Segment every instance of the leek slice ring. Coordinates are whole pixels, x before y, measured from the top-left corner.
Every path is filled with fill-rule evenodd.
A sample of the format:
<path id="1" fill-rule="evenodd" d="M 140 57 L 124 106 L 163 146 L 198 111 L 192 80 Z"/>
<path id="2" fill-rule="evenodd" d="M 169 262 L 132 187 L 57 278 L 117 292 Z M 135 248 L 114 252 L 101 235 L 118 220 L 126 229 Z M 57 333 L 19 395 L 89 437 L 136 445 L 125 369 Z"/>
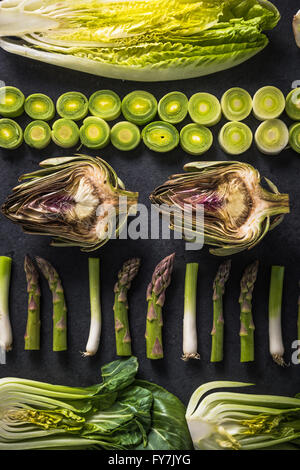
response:
<path id="1" fill-rule="evenodd" d="M 272 86 L 266 86 L 259 89 L 255 94 L 253 98 L 253 112 L 256 118 L 261 121 L 278 118 L 284 110 L 285 106 L 285 98 L 281 90 L 276 87 Z"/>
<path id="2" fill-rule="evenodd" d="M 217 97 L 209 93 L 202 92 L 192 95 L 188 104 L 188 111 L 191 118 L 193 122 L 206 126 L 210 127 L 216 124 L 220 121 L 222 114 L 221 106 L 219 101 Z"/>
<path id="3" fill-rule="evenodd" d="M 149 124 L 143 128 L 142 132 L 142 136 L 144 144 L 151 150 L 161 153 L 169 152 L 178 146 L 179 142 L 179 134 L 176 128 L 172 124 L 162 121 L 154 121 Z"/>
<path id="4" fill-rule="evenodd" d="M 223 151 L 231 155 L 239 155 L 247 151 L 251 146 L 253 139 L 253 135 L 251 129 L 245 124 L 241 122 L 237 121 L 230 121 L 225 124 L 221 129 L 219 133 L 218 140 L 221 147 Z"/>
<path id="5" fill-rule="evenodd" d="M 60 96 L 56 102 L 56 106 L 58 114 L 63 118 L 68 119 L 72 119 L 73 121 L 77 121 L 83 119 L 87 115 L 88 111 L 88 101 L 86 97 L 83 93 L 79 92 L 67 92 Z"/>
<path id="6" fill-rule="evenodd" d="M 25 96 L 18 88 L 10 86 L 5 86 L 0 88 L 0 115 L 4 117 L 13 118 L 18 117 L 23 114 L 24 108 Z"/>
<path id="7" fill-rule="evenodd" d="M 99 149 L 103 148 L 109 144 L 110 138 L 110 128 L 106 121 L 101 118 L 93 116 L 90 116 L 85 119 L 80 129 L 80 139 L 82 144 L 88 148 L 95 149 Z"/>
<path id="8" fill-rule="evenodd" d="M 207 127 L 194 123 L 190 123 L 182 128 L 180 132 L 180 143 L 183 150 L 188 153 L 192 155 L 201 155 L 208 151 L 212 145 L 213 141 L 213 136 L 211 131 Z"/>
<path id="9" fill-rule="evenodd" d="M 35 120 L 39 120 L 48 121 L 52 119 L 55 115 L 55 107 L 53 102 L 51 98 L 44 94 L 40 93 L 35 93 L 37 94 L 32 94 L 27 97 L 25 101 L 25 106 L 24 104 L 25 111 L 29 117 Z"/>
<path id="10" fill-rule="evenodd" d="M 289 144 L 294 151 L 300 154 L 300 122 L 296 122 L 298 123 L 294 123 L 289 129 Z"/>
<path id="11" fill-rule="evenodd" d="M 80 137 L 80 133 L 79 129 L 77 125 L 74 121 L 67 119 L 62 119 L 57 120 L 53 123 L 51 135 L 53 142 L 59 146 L 63 148 L 70 148 L 75 146 L 78 142 Z"/>
<path id="12" fill-rule="evenodd" d="M 188 112 L 188 100 L 185 94 L 181 92 L 175 91 L 167 94 L 163 96 L 160 100 L 158 104 L 158 114 L 161 120 L 174 124 L 182 122 L 185 118 Z"/>
<path id="13" fill-rule="evenodd" d="M 23 140 L 23 132 L 19 124 L 13 120 L 8 118 L 2 118 L 0 121 L 0 148 L 8 149 L 13 150 L 17 148 L 22 144 Z"/>
<path id="14" fill-rule="evenodd" d="M 116 119 L 120 116 L 121 112 L 121 101 L 118 95 L 114 92 L 110 90 L 99 90 L 92 94 L 89 100 L 89 110 L 92 115 L 103 119 L 109 121 Z"/>
<path id="15" fill-rule="evenodd" d="M 122 102 L 122 112 L 125 119 L 137 125 L 144 125 L 150 122 L 155 116 L 157 112 L 157 101 L 155 97 L 150 93 L 145 91 L 138 90 L 130 93 L 125 96 Z"/>
<path id="16" fill-rule="evenodd" d="M 268 120 L 261 123 L 257 129 L 255 133 L 255 141 L 258 148 L 263 154 L 270 155 L 276 155 L 280 153 L 288 144 L 289 140 L 289 131 L 286 125 L 282 120 L 276 119 Z"/>
<path id="17" fill-rule="evenodd" d="M 36 120 L 29 123 L 25 129 L 24 134 L 24 139 L 26 144 L 31 147 L 37 149 L 43 149 L 47 147 L 51 140 L 51 129 L 47 122 L 40 120 Z"/>
<path id="18" fill-rule="evenodd" d="M 252 98 L 250 94 L 245 90 L 241 88 L 237 87 L 233 87 L 226 91 L 223 95 L 221 99 L 221 105 L 222 111 L 227 120 L 232 121 L 242 121 L 247 118 L 250 114 L 252 110 Z"/>
<path id="19" fill-rule="evenodd" d="M 287 114 L 292 120 L 299 121 L 300 119 L 300 88 L 295 88 L 297 89 L 294 89 L 287 95 L 285 109 Z"/>
<path id="20" fill-rule="evenodd" d="M 129 151 L 135 149 L 139 144 L 141 140 L 141 136 L 139 128 L 134 124 L 126 121 L 122 121 L 117 123 L 112 127 L 111 132 L 111 141 L 114 147 L 122 151 Z"/>

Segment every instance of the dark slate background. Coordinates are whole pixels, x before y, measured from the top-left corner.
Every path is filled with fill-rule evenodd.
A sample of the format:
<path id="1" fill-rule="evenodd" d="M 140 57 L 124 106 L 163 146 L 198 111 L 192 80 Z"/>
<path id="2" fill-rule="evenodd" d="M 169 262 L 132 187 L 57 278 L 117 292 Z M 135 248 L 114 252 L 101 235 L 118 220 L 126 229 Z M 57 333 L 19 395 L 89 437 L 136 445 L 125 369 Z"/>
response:
<path id="1" fill-rule="evenodd" d="M 111 241 L 95 254 L 101 258 L 101 279 L 103 326 L 100 349 L 95 357 L 85 360 L 79 353 L 84 350 L 89 330 L 88 255 L 75 248 L 63 249 L 50 247 L 48 238 L 23 234 L 20 228 L 1 216 L 0 231 L 1 254 L 10 254 L 14 257 L 11 294 L 11 316 L 14 338 L 13 351 L 8 354 L 6 365 L 0 366 L 0 377 L 14 376 L 72 385 L 87 385 L 100 381 L 100 366 L 116 358 L 113 322 L 113 287 L 118 269 L 124 261 L 133 256 L 142 257 L 142 266 L 138 277 L 132 287 L 130 298 L 130 315 L 133 350 L 140 362 L 139 376 L 158 383 L 177 395 L 186 403 L 194 389 L 204 382 L 215 380 L 239 380 L 256 383 L 258 392 L 292 395 L 300 391 L 300 366 L 292 365 L 284 370 L 273 363 L 268 351 L 268 297 L 270 269 L 272 264 L 286 265 L 283 305 L 283 334 L 287 362 L 291 357 L 291 345 L 297 334 L 297 307 L 300 252 L 299 247 L 300 220 L 298 215 L 300 210 L 299 157 L 289 149 L 277 157 L 262 156 L 254 146 L 239 158 L 256 166 L 263 176 L 270 178 L 282 192 L 290 193 L 291 213 L 280 226 L 266 237 L 260 245 L 251 251 L 232 256 L 233 265 L 225 300 L 225 358 L 222 364 L 209 363 L 211 341 L 210 332 L 212 324 L 212 282 L 221 259 L 209 254 L 207 248 L 197 252 L 186 252 L 182 241 L 164 240 Z M 208 91 L 220 97 L 225 90 L 233 86 L 245 87 L 252 95 L 262 85 L 276 85 L 287 95 L 294 80 L 300 79 L 300 53 L 294 42 L 291 26 L 292 17 L 299 7 L 297 0 L 274 1 L 283 15 L 278 27 L 269 33 L 270 45 L 254 58 L 236 68 L 211 76 L 183 81 L 147 84 L 105 79 L 29 60 L 0 51 L 0 79 L 21 89 L 26 95 L 36 92 L 43 92 L 55 99 L 64 92 L 78 90 L 89 96 L 97 89 L 110 88 L 122 96 L 136 89 L 149 90 L 159 99 L 166 93 L 173 90 L 181 90 L 189 96 L 198 91 Z M 52 312 L 51 295 L 42 279 L 42 346 L 39 352 L 24 352 L 24 335 L 27 313 L 27 299 L 23 263 L 25 253 L 50 259 L 60 273 L 65 288 L 68 307 L 69 350 L 64 353 L 52 353 Z M 110 146 L 98 152 L 88 151 L 92 155 L 100 155 L 112 165 L 130 189 L 140 191 L 140 201 L 149 207 L 148 197 L 151 191 L 171 174 L 180 172 L 183 165 L 192 160 L 179 148 L 170 154 L 154 154 L 141 144 L 133 153 L 122 153 Z M 176 250 L 176 260 L 172 283 L 168 290 L 164 312 L 164 360 L 152 361 L 146 359 L 144 334 L 146 314 L 145 290 L 155 266 L 163 257 Z M 260 261 L 259 274 L 254 293 L 255 348 L 256 360 L 251 364 L 239 364 L 239 281 L 245 266 L 256 259 Z M 198 337 L 201 360 L 185 363 L 181 360 L 184 275 L 187 261 L 199 262 L 198 307 Z M 1 150 L 0 201 L 4 201 L 20 174 L 37 169 L 38 162 L 45 157 L 64 155 L 69 152 L 52 145 L 40 153 L 22 145 L 18 150 L 9 152 Z M 213 129 L 215 138 L 214 145 L 205 158 L 209 160 L 220 160 L 229 158 L 218 148 L 216 136 L 221 123 Z M 254 131 L 259 122 L 250 117 L 247 122 Z M 29 119 L 22 117 L 17 120 L 24 126 Z"/>

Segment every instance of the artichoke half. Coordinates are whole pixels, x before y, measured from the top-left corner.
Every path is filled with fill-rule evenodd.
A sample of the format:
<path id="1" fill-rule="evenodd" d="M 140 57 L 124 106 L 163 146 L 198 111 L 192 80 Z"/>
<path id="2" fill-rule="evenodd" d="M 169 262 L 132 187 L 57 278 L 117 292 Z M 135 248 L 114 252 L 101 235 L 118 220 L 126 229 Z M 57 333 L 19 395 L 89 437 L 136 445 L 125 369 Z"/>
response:
<path id="1" fill-rule="evenodd" d="M 284 214 L 289 213 L 289 196 L 285 194 L 280 194 L 275 185 L 267 179 L 265 179 L 271 191 L 264 189 L 260 184 L 260 173 L 249 164 L 233 161 L 227 162 L 194 162 L 183 166 L 186 173 L 171 176 L 169 180 L 154 190 L 150 196 L 150 201 L 158 206 L 162 214 L 172 214 L 171 207 L 176 211 L 181 210 L 187 226 L 191 228 L 189 233 L 204 235 L 204 242 L 216 248 L 209 249 L 211 253 L 220 256 L 227 256 L 254 247 L 268 232 L 282 221 Z M 204 221 L 201 227 L 195 227 L 197 205 L 202 205 L 204 209 Z M 178 217 L 171 217 L 170 228 L 176 231 L 182 231 L 182 226 L 178 222 Z"/>
<path id="2" fill-rule="evenodd" d="M 94 251 L 108 241 L 113 235 L 117 235 L 125 222 L 129 213 L 133 213 L 138 199 L 138 193 L 126 191 L 123 184 L 113 169 L 102 158 L 80 155 L 67 157 L 53 158 L 45 160 L 40 163 L 41 169 L 32 173 L 26 174 L 20 177 L 18 181 L 29 180 L 14 188 L 12 193 L 2 207 L 3 214 L 11 220 L 22 225 L 23 230 L 27 233 L 53 236 L 54 240 L 50 243 L 54 246 L 79 246 L 84 251 Z"/>

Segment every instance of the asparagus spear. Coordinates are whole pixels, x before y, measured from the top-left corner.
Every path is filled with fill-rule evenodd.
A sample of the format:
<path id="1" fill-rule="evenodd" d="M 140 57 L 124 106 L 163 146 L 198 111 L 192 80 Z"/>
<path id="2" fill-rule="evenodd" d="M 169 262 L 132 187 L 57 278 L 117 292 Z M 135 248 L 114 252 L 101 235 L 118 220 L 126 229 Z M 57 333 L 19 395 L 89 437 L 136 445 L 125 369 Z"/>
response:
<path id="1" fill-rule="evenodd" d="M 197 350 L 198 348 L 197 336 L 196 319 L 197 284 L 198 271 L 199 263 L 187 263 L 186 266 L 185 283 L 184 306 L 183 335 L 183 353 L 182 358 L 185 362 L 190 359 L 200 359 L 200 356 Z"/>
<path id="2" fill-rule="evenodd" d="M 145 339 L 146 337 L 146 344 L 147 358 L 152 359 L 158 359 L 163 358 L 162 331 L 163 320 L 162 317 L 162 309 L 165 299 L 165 292 L 171 281 L 171 276 L 173 268 L 175 253 L 173 253 L 162 260 L 156 267 L 153 274 L 152 279 L 148 286 L 147 291 L 148 310 L 147 315 Z"/>
<path id="3" fill-rule="evenodd" d="M 269 345 L 270 353 L 274 361 L 279 365 L 284 366 L 286 365 L 284 359 L 283 360 L 284 349 L 282 337 L 281 318 L 281 314 L 282 298 L 284 274 L 285 268 L 282 266 L 272 266 L 271 272 L 271 276 L 269 298 Z"/>
<path id="4" fill-rule="evenodd" d="M 12 258 L 4 256 L 0 256 L 0 364 L 6 364 L 6 353 L 12 349 L 12 341 L 13 341 L 11 325 L 9 315 L 9 294 L 10 284 L 11 270 Z"/>
<path id="5" fill-rule="evenodd" d="M 101 332 L 102 321 L 101 316 L 100 286 L 100 262 L 99 258 L 88 258 L 89 274 L 89 280 L 90 302 L 90 306 L 91 318 L 89 334 L 88 340 L 86 346 L 86 350 L 83 354 L 84 357 L 93 356 L 97 353 L 99 347 Z"/>
<path id="6" fill-rule="evenodd" d="M 255 328 L 252 315 L 252 296 L 255 282 L 257 277 L 258 267 L 259 263 L 256 261 L 248 266 L 245 271 L 241 280 L 241 291 L 239 300 L 240 306 L 240 318 L 241 322 L 240 331 L 240 345 L 241 349 L 240 362 L 250 362 L 254 361 L 254 330 Z"/>
<path id="7" fill-rule="evenodd" d="M 53 297 L 53 351 L 62 351 L 67 350 L 67 310 L 65 301 L 63 288 L 58 274 L 54 267 L 47 261 L 43 258 L 37 257 L 36 260 L 39 267 L 44 276 L 47 280 Z"/>
<path id="8" fill-rule="evenodd" d="M 297 337 L 299 345 L 298 348 L 298 362 L 300 365 L 300 296 L 299 294 L 298 301 L 298 310 L 297 327 L 298 335 Z M 300 281 L 299 283 L 299 288 L 300 286 Z"/>
<path id="9" fill-rule="evenodd" d="M 129 356 L 132 354 L 131 347 L 131 340 L 128 317 L 128 306 L 127 293 L 131 286 L 131 283 L 137 274 L 140 266 L 140 259 L 134 258 L 125 262 L 118 274 L 118 280 L 116 283 L 114 288 L 115 298 L 113 310 L 114 310 L 115 331 L 116 343 L 116 352 L 118 356 Z"/>
<path id="10" fill-rule="evenodd" d="M 225 285 L 229 277 L 231 265 L 231 260 L 227 260 L 220 265 L 213 283 L 213 325 L 211 333 L 212 337 L 211 362 L 219 362 L 223 360 L 223 351 L 224 329 L 223 304 L 223 297 L 225 290 Z"/>
<path id="11" fill-rule="evenodd" d="M 25 337 L 25 350 L 40 350 L 40 298 L 41 294 L 39 284 L 39 276 L 37 271 L 30 257 L 26 254 L 24 262 L 24 268 L 26 275 L 27 284 L 28 300 L 28 314 L 26 330 Z"/>

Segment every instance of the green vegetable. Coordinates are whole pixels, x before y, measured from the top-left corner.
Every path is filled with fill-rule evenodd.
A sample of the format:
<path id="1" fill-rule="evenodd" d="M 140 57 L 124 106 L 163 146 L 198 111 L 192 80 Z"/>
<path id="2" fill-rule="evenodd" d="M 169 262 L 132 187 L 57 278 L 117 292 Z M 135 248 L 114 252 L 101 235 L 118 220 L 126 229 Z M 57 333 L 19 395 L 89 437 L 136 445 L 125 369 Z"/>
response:
<path id="1" fill-rule="evenodd" d="M 227 153 L 231 155 L 239 155 L 247 151 L 251 146 L 253 138 L 252 132 L 250 128 L 245 124 L 241 122 L 235 121 L 237 122 L 232 121 L 226 123 L 221 129 L 218 137 L 219 143 L 222 149 Z"/>
<path id="2" fill-rule="evenodd" d="M 146 350 L 148 359 L 159 359 L 163 358 L 162 329 L 163 323 L 162 310 L 165 300 L 165 292 L 171 281 L 171 276 L 173 268 L 175 253 L 173 253 L 162 260 L 156 267 L 153 274 L 152 279 L 148 286 L 146 297 L 148 304 L 145 339 L 146 337 Z"/>
<path id="3" fill-rule="evenodd" d="M 290 146 L 295 152 L 300 153 L 300 123 L 294 123 L 289 129 L 289 144 Z"/>
<path id="4" fill-rule="evenodd" d="M 286 98 L 286 103 L 285 108 L 286 112 L 291 119 L 296 121 L 300 121 L 300 88 L 297 88 L 290 91 Z"/>
<path id="5" fill-rule="evenodd" d="M 297 352 L 298 350 L 298 355 L 297 360 L 298 358 L 298 364 L 300 364 L 300 296 L 299 294 L 298 301 L 298 307 L 297 324 L 297 339 L 299 343 L 298 345 Z M 299 288 L 300 286 L 300 281 L 299 283 Z"/>
<path id="6" fill-rule="evenodd" d="M 219 388 L 240 387 L 253 385 L 239 382 L 218 381 L 207 383 L 201 386 L 191 395 L 187 410 L 186 417 L 195 450 L 276 450 L 280 448 L 279 443 L 284 446 L 289 442 L 294 449 L 299 448 L 299 436 L 300 400 L 297 394 L 295 399 L 281 396 L 246 394 L 222 391 L 220 392 L 212 391 Z"/>
<path id="7" fill-rule="evenodd" d="M 285 268 L 282 266 L 272 266 L 271 273 L 270 287 L 269 298 L 269 343 L 270 353 L 274 361 L 279 365 L 284 366 L 285 364 L 283 357 L 284 353 L 284 348 L 282 338 L 281 316 L 282 300 L 283 287 L 284 275 Z"/>
<path id="8" fill-rule="evenodd" d="M 121 101 L 118 95 L 114 92 L 110 90 L 99 90 L 92 94 L 89 100 L 89 110 L 92 115 L 99 117 L 107 121 L 111 121 L 119 117 L 121 113 Z"/>
<path id="9" fill-rule="evenodd" d="M 231 260 L 227 260 L 220 265 L 213 284 L 213 325 L 211 333 L 212 339 L 211 357 L 210 360 L 212 362 L 219 362 L 223 360 L 224 325 L 223 304 L 223 297 L 225 290 L 225 285 L 229 277 L 231 266 Z"/>
<path id="10" fill-rule="evenodd" d="M 232 121 L 241 121 L 247 118 L 251 112 L 252 108 L 252 99 L 250 95 L 247 91 L 243 89 L 238 87 L 234 87 L 226 91 L 223 95 L 221 99 L 221 105 L 222 111 L 227 120 Z"/>
<path id="11" fill-rule="evenodd" d="M 90 308 L 91 316 L 89 336 L 88 341 L 86 347 L 86 352 L 82 354 L 86 357 L 89 356 L 94 356 L 97 352 L 99 347 L 101 332 L 102 322 L 101 315 L 100 280 L 100 262 L 99 258 L 88 258 L 89 270 L 89 282 L 90 304 Z"/>
<path id="12" fill-rule="evenodd" d="M 201 155 L 209 150 L 213 142 L 213 136 L 211 131 L 207 127 L 194 123 L 190 123 L 183 127 L 180 132 L 180 143 L 183 150 L 192 155 Z"/>
<path id="13" fill-rule="evenodd" d="M 145 145 L 151 150 L 161 153 L 169 152 L 178 146 L 179 142 L 179 134 L 176 128 L 171 124 L 166 122 L 160 121 L 154 121 L 149 124 L 143 128 L 142 133 L 142 138 Z"/>
<path id="14" fill-rule="evenodd" d="M 9 219 L 20 224 L 26 232 L 55 237 L 51 245 L 58 246 L 80 246 L 83 251 L 91 251 L 97 249 L 109 240 L 112 235 L 117 235 L 124 224 L 130 211 L 133 212 L 137 205 L 138 193 L 124 190 L 124 185 L 115 172 L 105 161 L 97 157 L 91 157 L 84 155 L 53 158 L 41 162 L 42 169 L 19 177 L 21 181 L 28 180 L 17 186 L 2 207 L 2 211 Z M 106 214 L 99 210 L 100 206 L 109 208 Z"/>
<path id="15" fill-rule="evenodd" d="M 200 92 L 193 95 L 190 99 L 188 105 L 188 111 L 191 118 L 195 123 L 210 127 L 216 124 L 220 121 L 222 113 L 220 103 L 218 99 L 213 95 L 209 93 Z"/>
<path id="16" fill-rule="evenodd" d="M 135 149 L 139 145 L 141 138 L 140 130 L 136 125 L 127 121 L 122 121 L 117 123 L 112 127 L 111 132 L 110 139 L 111 137 L 111 143 L 118 149 L 124 151 L 129 151 Z"/>
<path id="17" fill-rule="evenodd" d="M 78 143 L 80 136 L 80 132 L 78 127 L 76 123 L 69 119 L 58 119 L 53 123 L 51 135 L 54 143 L 63 148 L 69 148 L 74 147 Z"/>
<path id="18" fill-rule="evenodd" d="M 131 283 L 137 274 L 140 266 L 140 259 L 136 258 L 132 258 L 125 262 L 118 274 L 118 280 L 116 283 L 114 288 L 115 298 L 113 310 L 114 310 L 114 319 L 116 343 L 116 352 L 118 356 L 131 356 L 132 352 L 131 349 L 131 339 L 128 316 L 128 304 L 127 293 L 131 286 Z"/>
<path id="19" fill-rule="evenodd" d="M 11 270 L 12 258 L 5 256 L 0 256 L 0 363 L 5 363 L 5 359 L 6 353 L 12 349 L 12 344 L 13 340 L 9 314 L 9 295 L 11 274 Z"/>
<path id="20" fill-rule="evenodd" d="M 41 120 L 48 121 L 52 119 L 55 115 L 55 107 L 53 102 L 51 98 L 46 95 L 41 93 L 36 93 L 38 94 L 33 94 L 27 97 L 25 101 L 25 111 L 29 117 L 35 120 Z"/>
<path id="21" fill-rule="evenodd" d="M 197 284 L 198 270 L 199 266 L 198 263 L 187 263 L 186 266 L 185 281 L 184 304 L 183 333 L 183 353 L 182 358 L 185 362 L 190 359 L 200 359 L 200 356 L 197 350 L 198 349 L 197 332 L 196 312 L 197 296 Z"/>
<path id="22" fill-rule="evenodd" d="M 300 10 L 298 10 L 298 11 L 294 16 L 292 25 L 293 27 L 293 31 L 295 40 L 297 47 L 299 47 L 300 49 Z"/>
<path id="23" fill-rule="evenodd" d="M 245 163 L 232 161 L 193 162 L 183 166 L 186 173 L 173 175 L 166 182 L 155 189 L 150 196 L 151 202 L 157 205 L 163 215 L 170 215 L 169 207 L 176 208 L 183 214 L 186 227 L 190 227 L 191 234 L 195 239 L 195 235 L 204 236 L 204 243 L 214 246 L 209 251 L 215 255 L 227 256 L 256 246 L 268 232 L 282 221 L 283 215 L 289 212 L 289 195 L 280 194 L 275 185 L 266 179 L 270 192 L 260 186 L 260 176 L 257 170 L 250 165 Z M 182 224 L 175 217 L 170 226 L 173 230 L 178 231 L 182 234 Z M 204 224 L 200 223 L 196 211 L 198 205 L 202 205 L 204 210 Z M 184 205 L 188 205 L 187 211 Z"/>
<path id="24" fill-rule="evenodd" d="M 257 129 L 255 133 L 255 141 L 258 148 L 261 152 L 267 155 L 276 155 L 286 148 L 288 144 L 289 140 L 289 131 L 285 123 L 278 119 L 273 119 L 262 122 Z"/>
<path id="25" fill-rule="evenodd" d="M 51 129 L 47 123 L 43 121 L 36 120 L 29 123 L 25 129 L 24 134 L 24 139 L 26 144 L 33 148 L 38 149 L 42 149 L 46 148 L 49 144 L 51 140 Z"/>
<path id="26" fill-rule="evenodd" d="M 281 115 L 284 110 L 285 106 L 285 100 L 284 96 L 281 91 L 277 88 L 273 86 L 266 86 L 259 89 L 255 94 L 253 98 L 253 111 L 256 118 L 262 121 L 269 119 L 273 119 L 277 118 Z"/>
<path id="27" fill-rule="evenodd" d="M 86 0 L 44 0 L 17 0 L 5 0 L 1 2 L 0 45 L 6 51 L 53 64 L 97 75 L 126 80 L 151 81 L 179 80 L 211 74 L 237 65 L 247 60 L 266 47 L 269 41 L 262 31 L 272 29 L 277 25 L 280 15 L 275 6 L 267 0 L 177 0 L 133 0 L 129 2 L 118 1 Z M 9 36 L 18 36 L 22 41 L 16 41 Z"/>
<path id="28" fill-rule="evenodd" d="M 28 300 L 28 313 L 26 330 L 24 340 L 25 338 L 25 350 L 39 350 L 40 348 L 40 299 L 41 295 L 39 283 L 39 276 L 37 271 L 32 261 L 28 255 L 25 255 L 24 268 L 26 275 L 27 284 Z"/>
<path id="29" fill-rule="evenodd" d="M 38 257 L 36 259 L 39 268 L 44 276 L 48 282 L 53 298 L 53 351 L 63 351 L 67 350 L 67 309 L 65 301 L 64 292 L 59 275 L 53 266 L 49 262 L 42 258 Z"/>
<path id="30" fill-rule="evenodd" d="M 174 124 L 182 122 L 185 118 L 188 112 L 188 100 L 185 94 L 181 92 L 174 91 L 167 94 L 163 96 L 160 100 L 158 104 L 158 113 L 161 120 Z"/>
<path id="31" fill-rule="evenodd" d="M 23 94 L 18 88 L 11 86 L 5 86 L 0 88 L 0 114 L 4 117 L 14 118 L 19 116 L 23 114 L 24 108 L 24 104 L 25 98 Z M 0 7 L 0 13 L 1 11 L 1 5 Z"/>
<path id="32" fill-rule="evenodd" d="M 88 111 L 89 105 L 88 101 L 85 95 L 79 92 L 67 92 L 59 97 L 56 103 L 56 108 L 58 113 L 62 118 L 69 119 L 76 121 L 83 119 L 87 115 Z"/>
<path id="33" fill-rule="evenodd" d="M 150 93 L 145 91 L 138 90 L 130 93 L 125 96 L 122 102 L 122 112 L 126 120 L 133 123 L 137 125 L 143 125 L 148 123 L 153 120 L 157 112 L 157 101 L 155 97 Z"/>
<path id="34" fill-rule="evenodd" d="M 101 149 L 108 145 L 110 138 L 110 128 L 108 124 L 102 118 L 96 117 L 88 117 L 84 119 L 83 124 L 80 129 L 80 135 L 81 143 L 88 148 L 97 149 Z"/>
<path id="35" fill-rule="evenodd" d="M 19 124 L 11 119 L 7 118 L 2 118 L 0 121 L 0 148 L 8 149 L 13 150 L 17 148 L 22 144 L 23 140 L 23 132 Z"/>

